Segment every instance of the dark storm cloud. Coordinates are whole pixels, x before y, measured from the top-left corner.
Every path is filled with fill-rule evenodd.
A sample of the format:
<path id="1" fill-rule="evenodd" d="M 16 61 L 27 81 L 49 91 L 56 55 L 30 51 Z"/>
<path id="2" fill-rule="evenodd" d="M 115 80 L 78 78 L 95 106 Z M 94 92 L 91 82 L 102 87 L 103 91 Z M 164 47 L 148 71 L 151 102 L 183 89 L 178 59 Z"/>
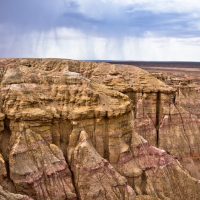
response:
<path id="1" fill-rule="evenodd" d="M 191 16 L 190 14 L 172 13 L 156 13 L 149 11 L 134 11 L 136 12 L 131 12 L 129 15 L 129 21 L 127 27 L 132 28 L 136 30 L 135 35 L 140 36 L 144 34 L 148 31 L 154 32 L 157 36 L 162 36 L 181 37 L 185 37 L 198 36 L 198 30 L 197 33 L 192 24 L 196 22 L 195 21 Z"/>
<path id="2" fill-rule="evenodd" d="M 136 55 L 139 48 L 143 49 L 143 39 L 150 38 L 176 38 L 177 40 L 186 38 L 188 45 L 197 46 L 195 38 L 199 38 L 200 6 L 196 9 L 195 4 L 185 11 L 185 7 L 188 3 L 184 1 L 181 11 L 177 9 L 178 1 L 174 0 L 176 5 L 174 10 L 170 4 L 165 8 L 169 1 L 165 0 L 159 3 L 162 9 L 156 7 L 158 1 L 154 0 L 141 0 L 142 2 L 146 1 L 148 3 L 142 3 L 138 0 L 133 0 L 130 5 L 129 0 L 125 0 L 121 1 L 117 0 L 42 0 L 0 0 L 0 57 L 34 57 L 50 55 L 64 56 L 68 57 L 68 55 L 78 58 L 84 54 L 88 59 L 94 59 L 96 56 L 90 57 L 94 54 L 98 56 L 100 55 L 118 57 L 127 54 L 131 47 L 132 49 L 136 48 Z M 126 48 L 121 49 L 128 39 L 134 41 L 132 45 L 127 44 Z M 62 52 L 68 51 L 66 50 L 70 49 L 67 56 Z M 88 51 L 87 55 L 85 54 L 86 48 Z M 161 39 L 157 42 L 161 44 Z M 104 52 L 107 48 L 107 53 Z"/>
<path id="3" fill-rule="evenodd" d="M 190 14 L 172 13 L 155 13 L 151 11 L 142 10 L 136 11 L 131 11 L 133 7 L 123 6 L 119 9 L 114 3 L 110 9 L 104 11 L 104 15 L 99 18 L 90 15 L 81 11 L 81 5 L 76 1 L 66 1 L 44 0 L 41 1 L 37 0 L 33 1 L 27 0 L 4 0 L 0 2 L 0 24 L 8 24 L 17 31 L 21 32 L 32 31 L 47 31 L 51 29 L 55 29 L 57 27 L 68 27 L 80 30 L 84 33 L 88 35 L 106 37 L 119 37 L 130 36 L 143 37 L 149 30 L 158 36 L 185 37 L 198 36 L 198 30 L 192 25 L 196 22 L 198 22 L 199 18 L 194 19 Z M 114 7 L 117 7 L 118 12 L 112 12 L 113 8 L 114 11 Z"/>
<path id="4" fill-rule="evenodd" d="M 110 14 L 102 19 L 98 19 L 92 18 L 84 14 L 77 12 L 72 13 L 66 12 L 59 18 L 60 20 L 57 25 L 69 27 L 79 29 L 87 34 L 92 35 L 97 35 L 103 37 L 117 37 L 130 36 L 143 37 L 149 30 L 158 36 L 165 37 L 163 36 L 178 37 L 184 37 L 199 36 L 199 30 L 194 27 L 193 24 L 198 23 L 198 19 L 193 19 L 190 14 L 168 13 L 161 13 L 157 14 L 153 12 L 147 11 L 137 11 L 130 13 L 124 11 L 121 16 L 109 18 Z"/>
<path id="5" fill-rule="evenodd" d="M 75 11 L 78 6 L 76 2 L 74 1 L 66 1 L 62 0 L 58 1 L 52 0 L 41 0 L 43 1 L 35 0 L 1 0 L 0 3 L 0 23 L 12 25 L 12 26 L 25 29 L 26 30 L 47 30 L 56 27 L 60 16 L 66 11 L 69 12 Z"/>

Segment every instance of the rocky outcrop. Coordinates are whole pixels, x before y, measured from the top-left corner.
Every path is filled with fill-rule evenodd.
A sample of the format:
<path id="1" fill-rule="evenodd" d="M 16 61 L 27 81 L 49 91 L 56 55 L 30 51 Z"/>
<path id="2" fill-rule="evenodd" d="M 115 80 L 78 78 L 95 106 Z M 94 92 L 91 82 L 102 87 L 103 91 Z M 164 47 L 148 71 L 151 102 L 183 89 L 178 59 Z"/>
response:
<path id="1" fill-rule="evenodd" d="M 156 77 L 175 88 L 176 88 L 176 92 L 174 98 L 174 102 L 169 110 L 170 115 L 166 115 L 163 119 L 162 123 L 160 127 L 160 135 L 163 135 L 163 138 L 165 137 L 174 130 L 177 132 L 170 138 L 167 141 L 163 139 L 162 145 L 162 149 L 163 148 L 172 154 L 177 156 L 183 166 L 190 172 L 193 177 L 200 178 L 200 174 L 199 172 L 200 168 L 199 161 L 200 157 L 199 146 L 200 141 L 199 140 L 199 115 L 200 117 L 199 102 L 200 96 L 197 89 L 195 85 L 190 78 L 186 77 L 176 77 L 176 74 L 171 73 L 171 78 L 167 75 L 160 73 L 152 73 Z M 176 143 L 173 141 L 182 141 Z"/>
<path id="2" fill-rule="evenodd" d="M 79 195 L 79 199 L 117 199 L 127 199 L 134 200 L 136 196 L 135 192 L 131 187 L 127 185 L 127 181 L 126 178 L 120 175 L 107 160 L 103 159 L 96 151 L 91 143 L 90 143 L 88 135 L 85 131 L 81 131 L 77 144 L 72 154 L 70 164 L 71 162 L 71 168 L 74 174 L 75 184 Z"/>
<path id="3" fill-rule="evenodd" d="M 36 199 L 71 199 L 69 200 L 76 199 L 76 194 L 72 182 L 71 173 L 65 160 L 63 154 L 59 148 L 53 144 L 48 145 L 40 135 L 40 134 L 34 132 L 27 127 L 23 127 L 20 133 L 12 147 L 10 153 L 9 161 L 10 167 L 10 176 L 13 181 L 17 191 L 21 193 L 28 194 Z"/>
<path id="4" fill-rule="evenodd" d="M 147 72 L 138 68 L 128 66 L 112 65 L 104 63 L 81 62 L 69 60 L 49 59 L 0 59 L 0 69 L 1 88 L 0 93 L 1 103 L 0 126 L 1 130 L 0 139 L 0 184 L 10 193 L 20 194 L 24 198 L 43 199 L 131 199 L 199 199 L 200 184 L 195 174 L 190 175 L 179 162 L 188 155 L 192 162 L 194 157 L 190 155 L 193 138 L 187 139 L 187 133 L 192 127 L 186 128 L 187 112 L 175 98 L 176 88 L 167 85 Z M 186 116 L 183 120 L 183 112 L 186 112 Z M 199 130 L 195 129 L 196 138 Z"/>
<path id="5" fill-rule="evenodd" d="M 172 155 L 176 156 L 181 163 L 190 173 L 194 177 L 199 179 L 200 175 L 199 170 L 200 170 L 199 161 L 200 157 L 199 148 L 199 117 L 200 112 L 198 108 L 200 96 L 196 88 L 191 79 L 166 75 L 166 76 L 161 73 L 154 73 L 150 74 L 144 70 L 131 66 L 103 64 L 99 63 L 95 69 L 86 69 L 90 72 L 88 78 L 117 90 L 129 96 L 135 106 L 134 114 L 135 118 L 134 122 L 136 132 L 147 140 L 153 145 L 165 150 Z M 84 69 L 80 67 L 80 72 Z"/>
<path id="6" fill-rule="evenodd" d="M 7 191 L 3 190 L 2 186 L 0 186 L 0 199 L 3 200 L 34 200 L 26 195 L 14 194 Z"/>

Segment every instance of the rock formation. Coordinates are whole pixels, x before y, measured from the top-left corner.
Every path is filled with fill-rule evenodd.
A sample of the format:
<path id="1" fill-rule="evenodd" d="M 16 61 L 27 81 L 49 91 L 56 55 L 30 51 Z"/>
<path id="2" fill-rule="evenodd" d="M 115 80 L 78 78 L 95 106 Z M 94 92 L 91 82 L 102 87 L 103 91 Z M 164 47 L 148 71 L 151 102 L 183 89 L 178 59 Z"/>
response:
<path id="1" fill-rule="evenodd" d="M 170 154 L 176 156 L 184 167 L 189 171 L 192 176 L 199 179 L 200 177 L 200 167 L 199 162 L 200 158 L 199 145 L 200 144 L 199 137 L 200 126 L 199 125 L 199 115 L 200 117 L 199 102 L 200 96 L 192 81 L 188 79 L 165 76 L 161 73 L 151 74 L 139 68 L 130 66 L 118 65 L 113 65 L 105 63 L 99 63 L 97 67 L 92 70 L 87 70 L 90 72 L 88 78 L 97 82 L 102 83 L 129 96 L 135 106 L 134 116 L 135 114 L 135 128 L 136 132 L 147 140 L 153 145 L 165 150 Z M 83 68 L 84 67 L 80 67 L 82 72 Z"/>
<path id="2" fill-rule="evenodd" d="M 195 200 L 200 199 L 199 164 L 199 131 L 198 114 L 189 110 L 188 103 L 194 105 L 198 104 L 198 94 L 186 84 L 183 90 L 178 84 L 167 84 L 165 80 L 158 77 L 136 67 L 78 61 L 54 59 L 0 59 L 0 109 L 0 197 L 4 199 L 73 200 L 77 199 L 84 200 L 94 199 L 98 200 L 109 199 L 117 200 L 154 199 L 176 200 L 189 199 Z"/>

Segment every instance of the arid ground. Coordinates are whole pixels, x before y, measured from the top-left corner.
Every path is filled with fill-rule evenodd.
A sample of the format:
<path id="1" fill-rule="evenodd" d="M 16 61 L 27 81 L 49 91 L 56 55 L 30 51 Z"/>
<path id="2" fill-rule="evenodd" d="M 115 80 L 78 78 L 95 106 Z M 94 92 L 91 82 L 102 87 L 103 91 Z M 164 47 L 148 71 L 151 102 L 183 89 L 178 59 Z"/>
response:
<path id="1" fill-rule="evenodd" d="M 182 77 L 190 79 L 195 83 L 196 83 L 197 87 L 199 86 L 200 88 L 200 62 L 148 62 L 130 61 L 106 61 L 106 62 L 114 64 L 122 64 L 136 66 L 153 73 L 156 72 L 161 72 L 167 75 L 178 78 L 182 78 Z"/>

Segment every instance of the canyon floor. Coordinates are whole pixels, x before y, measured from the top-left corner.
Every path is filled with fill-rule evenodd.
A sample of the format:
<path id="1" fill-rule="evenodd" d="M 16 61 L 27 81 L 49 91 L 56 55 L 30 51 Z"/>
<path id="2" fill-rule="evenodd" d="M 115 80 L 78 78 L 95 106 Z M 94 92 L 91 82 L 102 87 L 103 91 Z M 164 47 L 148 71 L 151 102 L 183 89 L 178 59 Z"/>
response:
<path id="1" fill-rule="evenodd" d="M 0 200 L 7 200 L 150 200 L 196 200 L 200 199 L 200 108 L 199 79 L 200 71 L 197 64 L 193 67 L 186 67 L 181 64 L 175 66 L 168 63 L 165 67 L 151 63 L 151 66 L 145 64 L 135 65 L 124 63 L 115 63 L 80 61 L 61 59 L 0 59 Z"/>

